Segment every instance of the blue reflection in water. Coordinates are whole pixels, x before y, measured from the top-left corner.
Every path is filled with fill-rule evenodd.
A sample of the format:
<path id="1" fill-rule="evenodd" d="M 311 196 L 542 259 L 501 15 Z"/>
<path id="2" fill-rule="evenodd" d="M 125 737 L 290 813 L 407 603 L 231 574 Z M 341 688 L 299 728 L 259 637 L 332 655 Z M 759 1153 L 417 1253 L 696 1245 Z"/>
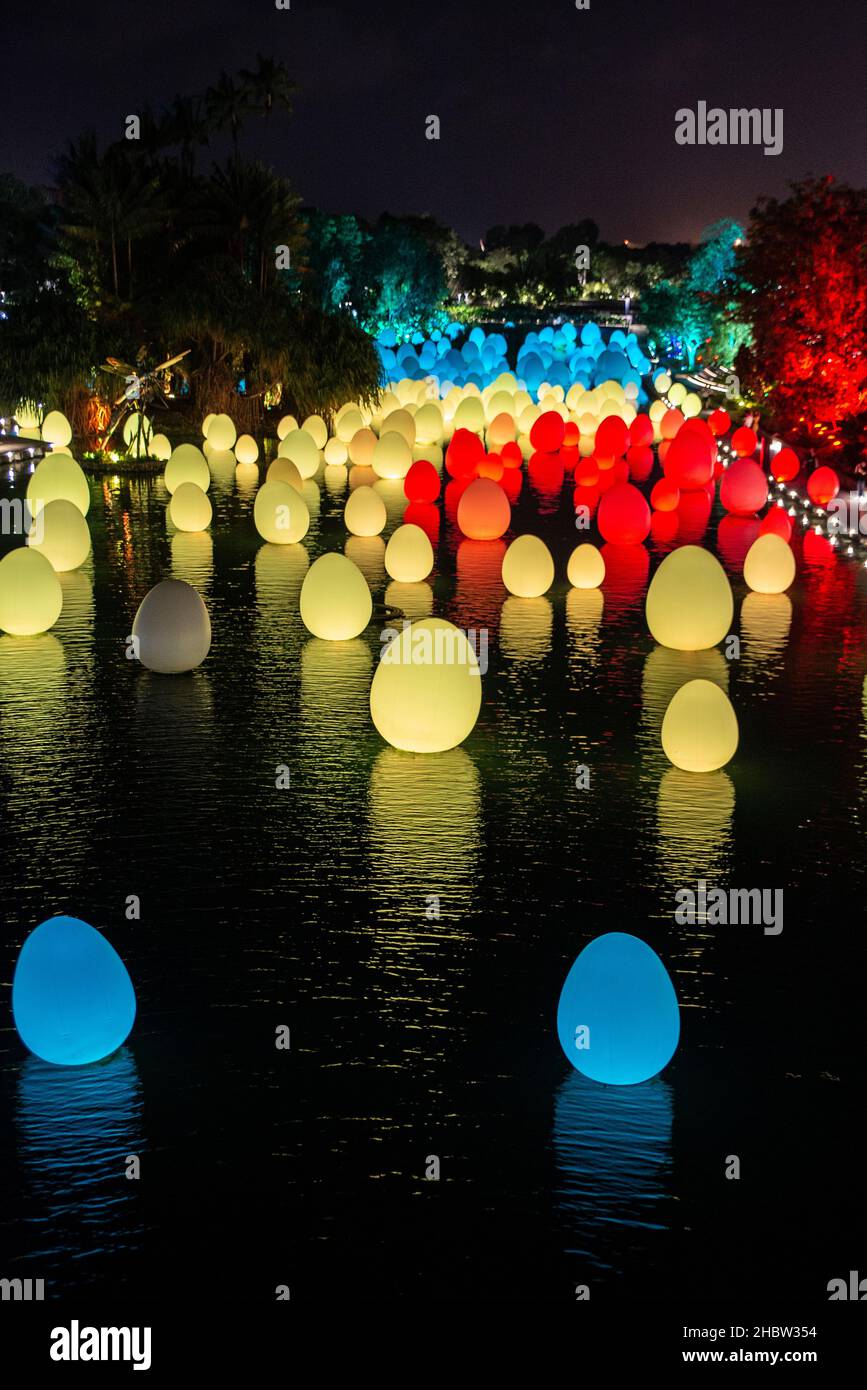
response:
<path id="1" fill-rule="evenodd" d="M 28 1253 L 41 1276 L 56 1270 L 61 1280 L 70 1260 L 76 1261 L 75 1282 L 81 1282 L 81 1263 L 121 1247 L 136 1248 L 142 1229 L 136 1210 L 137 1182 L 126 1178 L 126 1156 L 141 1153 L 145 1147 L 140 1079 L 131 1051 L 125 1047 L 105 1061 L 80 1068 L 56 1068 L 32 1056 L 22 1063 L 17 1090 L 16 1128 L 27 1188 L 21 1204 L 22 1214 L 30 1229 L 27 1241 Z"/>
<path id="2" fill-rule="evenodd" d="M 636 1251 L 646 1265 L 653 1232 L 666 1231 L 671 1175 L 672 1092 L 669 1084 L 659 1077 L 631 1087 L 606 1087 L 571 1071 L 558 1090 L 555 1106 L 553 1139 L 558 1178 L 554 1198 L 568 1254 L 580 1256 L 590 1269 L 621 1272 L 629 1262 L 629 1254 Z"/>

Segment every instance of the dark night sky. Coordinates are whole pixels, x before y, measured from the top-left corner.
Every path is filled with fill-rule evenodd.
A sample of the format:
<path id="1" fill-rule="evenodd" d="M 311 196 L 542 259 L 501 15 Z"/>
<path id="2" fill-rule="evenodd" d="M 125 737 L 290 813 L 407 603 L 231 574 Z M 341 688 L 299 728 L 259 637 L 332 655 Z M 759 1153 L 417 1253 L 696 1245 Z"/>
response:
<path id="1" fill-rule="evenodd" d="M 254 66 L 256 51 L 281 57 L 302 89 L 293 119 L 277 116 L 267 137 L 262 120 L 250 122 L 241 140 L 245 153 L 265 156 L 292 179 L 303 200 L 332 211 L 431 213 L 472 241 L 494 223 L 536 220 L 547 230 L 592 215 L 608 240 L 695 239 L 703 226 L 725 214 L 744 218 L 759 194 L 782 194 L 791 179 L 828 172 L 861 186 L 867 185 L 864 7 L 855 0 L 737 0 L 712 5 L 709 0 L 591 0 L 590 11 L 578 12 L 572 0 L 464 0 L 333 3 L 292 0 L 290 11 L 277 11 L 272 0 L 111 0 L 110 4 L 8 1 L 5 7 L 0 166 L 31 182 L 51 183 L 53 154 L 88 125 L 108 139 L 122 134 L 124 117 L 149 101 L 156 109 L 178 92 L 201 91 L 225 69 Z M 766 157 L 760 147 L 680 147 L 674 142 L 674 111 L 702 100 L 711 106 L 783 107 L 785 146 L 780 157 Z M 435 112 L 441 119 L 441 141 L 425 140 L 424 117 Z"/>

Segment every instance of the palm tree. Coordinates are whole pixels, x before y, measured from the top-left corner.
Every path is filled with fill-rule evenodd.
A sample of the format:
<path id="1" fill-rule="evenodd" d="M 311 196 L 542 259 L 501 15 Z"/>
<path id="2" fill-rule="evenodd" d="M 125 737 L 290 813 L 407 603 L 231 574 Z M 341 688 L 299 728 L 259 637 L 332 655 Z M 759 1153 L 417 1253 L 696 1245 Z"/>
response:
<path id="1" fill-rule="evenodd" d="M 246 117 L 253 111 L 251 90 L 246 82 L 239 84 L 223 71 L 215 86 L 207 90 L 204 99 L 206 118 L 211 129 L 218 132 L 228 129 L 230 130 L 236 154 L 238 146 L 238 133 Z"/>
<path id="2" fill-rule="evenodd" d="M 192 178 L 195 171 L 195 146 L 200 146 L 208 143 L 208 133 L 203 100 L 196 96 L 177 96 L 165 114 L 161 129 L 161 146 L 176 146 L 180 148 L 182 170 L 187 177 Z"/>
<path id="3" fill-rule="evenodd" d="M 235 157 L 223 168 L 215 166 L 205 192 L 203 201 L 194 214 L 193 236 L 215 237 L 236 262 L 246 281 L 262 293 L 273 282 L 276 265 L 275 251 L 278 245 L 287 245 L 291 252 L 300 250 L 304 243 L 297 212 L 300 202 L 290 183 L 259 163 L 249 163 Z"/>
<path id="4" fill-rule="evenodd" d="M 127 294 L 131 294 L 133 282 L 133 243 L 156 232 L 166 221 L 166 209 L 155 171 L 139 156 L 134 155 L 120 143 L 110 146 L 101 156 L 94 132 L 88 132 L 77 142 L 70 142 L 59 162 L 58 174 L 62 205 L 61 229 L 74 247 L 83 243 L 91 247 L 99 275 L 103 256 L 108 256 L 111 269 L 111 284 L 115 298 L 120 296 L 119 251 L 125 242 L 127 251 Z"/>
<path id="5" fill-rule="evenodd" d="M 293 107 L 293 99 L 298 89 L 290 77 L 287 68 L 281 61 L 267 58 L 257 53 L 257 66 L 253 71 L 242 70 L 240 75 L 254 101 L 261 106 L 262 113 L 268 120 L 274 110 L 279 108 L 291 115 Z"/>

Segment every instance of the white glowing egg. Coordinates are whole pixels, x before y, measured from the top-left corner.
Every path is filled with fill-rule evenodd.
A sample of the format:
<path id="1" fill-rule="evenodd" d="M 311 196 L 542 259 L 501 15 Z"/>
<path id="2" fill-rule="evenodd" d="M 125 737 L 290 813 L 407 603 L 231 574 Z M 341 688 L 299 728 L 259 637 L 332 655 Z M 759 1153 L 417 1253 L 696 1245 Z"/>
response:
<path id="1" fill-rule="evenodd" d="M 279 455 L 290 459 L 297 467 L 302 479 L 312 478 L 316 474 L 321 461 L 320 452 L 312 436 L 303 429 L 291 431 L 282 439 L 279 449 Z"/>
<path id="2" fill-rule="evenodd" d="M 183 580 L 165 579 L 151 588 L 141 603 L 133 621 L 132 634 L 137 640 L 137 655 L 142 664 L 151 671 L 166 674 L 176 674 L 189 671 L 200 665 L 207 655 L 211 645 L 211 624 L 205 604 L 197 590 Z"/>
<path id="3" fill-rule="evenodd" d="M 325 422 L 321 416 L 314 414 L 307 417 L 300 428 L 311 436 L 318 450 L 323 450 L 328 438 L 328 431 Z"/>
<path id="4" fill-rule="evenodd" d="M 405 625 L 383 650 L 370 690 L 370 715 L 380 735 L 395 748 L 414 753 L 440 753 L 455 747 L 467 738 L 477 721 L 481 705 L 481 676 L 476 654 L 463 632 L 443 619 L 431 618 Z"/>
<path id="5" fill-rule="evenodd" d="M 360 486 L 353 489 L 347 501 L 344 511 L 344 523 L 350 533 L 357 536 L 368 537 L 379 535 L 386 525 L 387 515 L 385 503 L 380 495 L 371 486 Z"/>
<path id="6" fill-rule="evenodd" d="M 297 431 L 298 427 L 297 419 L 292 415 L 287 415 L 282 417 L 277 426 L 277 433 L 278 439 L 282 441 L 290 432 Z"/>
<path id="7" fill-rule="evenodd" d="M 335 436 L 327 440 L 324 449 L 324 457 L 326 465 L 331 467 L 346 465 L 348 457 L 347 444 Z"/>
<path id="8" fill-rule="evenodd" d="M 72 431 L 70 423 L 64 414 L 59 411 L 51 411 L 45 417 L 42 423 L 41 431 L 43 441 L 53 444 L 64 445 L 69 444 L 72 438 Z"/>
<path id="9" fill-rule="evenodd" d="M 553 558 L 546 544 L 539 538 L 533 535 L 518 536 L 509 546 L 502 561 L 502 581 L 507 590 L 517 597 L 536 598 L 547 592 L 554 580 L 555 571 Z"/>
<path id="10" fill-rule="evenodd" d="M 295 488 L 300 494 L 303 490 L 304 482 L 298 469 L 291 459 L 278 455 L 271 463 L 268 468 L 266 478 L 268 482 L 282 481 Z"/>
<path id="11" fill-rule="evenodd" d="M 242 434 L 235 443 L 234 452 L 237 462 L 241 464 L 255 463 L 258 459 L 259 449 L 256 441 L 250 434 Z"/>
<path id="12" fill-rule="evenodd" d="M 165 434 L 157 433 L 152 436 L 150 442 L 150 456 L 156 460 L 167 463 L 171 456 L 172 448 L 170 441 Z"/>
<path id="13" fill-rule="evenodd" d="M 206 437 L 210 445 L 214 448 L 221 451 L 232 449 L 235 444 L 237 437 L 236 427 L 231 417 L 225 414 L 218 414 L 210 422 Z"/>
<path id="14" fill-rule="evenodd" d="M 384 433 L 377 442 L 373 451 L 371 463 L 374 470 L 382 479 L 401 479 L 405 477 L 413 461 L 411 448 L 402 434 L 392 431 Z"/>

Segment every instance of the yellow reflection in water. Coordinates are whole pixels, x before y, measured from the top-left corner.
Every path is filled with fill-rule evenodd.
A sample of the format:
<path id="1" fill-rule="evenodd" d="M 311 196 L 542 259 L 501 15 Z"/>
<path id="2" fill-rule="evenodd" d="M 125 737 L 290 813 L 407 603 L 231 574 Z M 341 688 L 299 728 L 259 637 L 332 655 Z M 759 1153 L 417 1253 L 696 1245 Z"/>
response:
<path id="1" fill-rule="evenodd" d="M 209 591 L 213 574 L 213 541 L 210 535 L 205 532 L 176 532 L 172 537 L 171 550 L 172 576 L 194 586 L 204 593 Z"/>
<path id="2" fill-rule="evenodd" d="M 411 622 L 423 620 L 433 614 L 433 590 L 428 582 L 406 583 L 392 580 L 385 592 L 384 601 L 387 606 L 400 609 Z"/>
<path id="3" fill-rule="evenodd" d="M 305 643 L 301 655 L 301 720 L 309 731 L 325 735 L 339 745 L 344 734 L 351 729 L 368 729 L 370 723 L 368 698 L 373 666 L 373 656 L 368 644 L 359 638 L 346 641 L 334 641 L 312 638 Z"/>
<path id="4" fill-rule="evenodd" d="M 326 465 L 323 475 L 324 484 L 330 496 L 341 497 L 347 489 L 348 473 L 345 465 Z"/>
<path id="5" fill-rule="evenodd" d="M 506 599 L 501 610 L 500 625 L 500 644 L 503 655 L 511 659 L 522 662 L 535 662 L 543 660 L 551 651 L 553 624 L 553 608 L 550 600 L 544 597 L 522 598 L 513 596 Z"/>
<path id="6" fill-rule="evenodd" d="M 702 679 L 716 683 L 727 695 L 729 686 L 729 666 L 720 651 L 714 648 L 702 651 L 684 652 L 657 645 L 648 655 L 645 661 L 642 678 L 642 731 L 654 749 L 659 748 L 659 735 L 666 710 L 675 693 L 689 680 Z"/>
<path id="7" fill-rule="evenodd" d="M 735 789 L 729 776 L 724 771 L 696 774 L 671 767 L 660 780 L 657 806 L 658 858 L 661 879 L 669 887 L 665 897 L 670 897 L 672 916 L 675 908 L 674 894 L 678 888 L 694 887 L 701 877 L 711 883 L 725 875 L 732 846 L 732 820 L 735 802 Z"/>
<path id="8" fill-rule="evenodd" d="M 259 464 L 251 463 L 249 464 L 238 464 L 235 469 L 235 482 L 239 496 L 245 499 L 251 499 L 256 493 L 259 483 Z"/>
<path id="9" fill-rule="evenodd" d="M 385 585 L 387 577 L 384 562 L 386 546 L 382 536 L 367 537 L 349 536 L 343 552 L 360 569 L 373 593 L 380 591 Z"/>
<path id="10" fill-rule="evenodd" d="M 283 545 L 265 543 L 258 550 L 255 559 L 255 579 L 258 609 L 262 617 L 285 618 L 288 614 L 297 617 L 298 613 L 300 591 L 309 566 L 309 553 L 302 543 Z"/>
<path id="11" fill-rule="evenodd" d="M 58 574 L 63 596 L 63 606 L 60 617 L 52 630 L 57 636 L 65 640 L 92 636 L 94 613 L 93 571 L 91 561 L 78 570 Z"/>
<path id="12" fill-rule="evenodd" d="M 742 656 L 742 667 L 753 665 L 771 666 L 778 668 L 789 638 L 793 612 L 791 600 L 787 594 L 763 594 L 751 592 L 745 598 L 742 604 L 740 618 L 743 647 Z"/>
<path id="13" fill-rule="evenodd" d="M 387 517 L 386 524 L 386 529 L 390 529 L 402 523 L 404 513 L 408 504 L 405 492 L 403 479 L 384 479 L 378 478 L 374 485 L 374 491 L 378 493 L 385 504 Z"/>
<path id="14" fill-rule="evenodd" d="M 233 451 L 229 450 L 221 451 L 213 450 L 208 457 L 208 464 L 212 482 L 212 489 L 216 492 L 230 492 L 235 484 L 237 461 Z M 258 465 L 239 465 L 246 469 L 254 467 L 258 470 Z M 245 478 L 251 475 L 245 474 Z"/>

